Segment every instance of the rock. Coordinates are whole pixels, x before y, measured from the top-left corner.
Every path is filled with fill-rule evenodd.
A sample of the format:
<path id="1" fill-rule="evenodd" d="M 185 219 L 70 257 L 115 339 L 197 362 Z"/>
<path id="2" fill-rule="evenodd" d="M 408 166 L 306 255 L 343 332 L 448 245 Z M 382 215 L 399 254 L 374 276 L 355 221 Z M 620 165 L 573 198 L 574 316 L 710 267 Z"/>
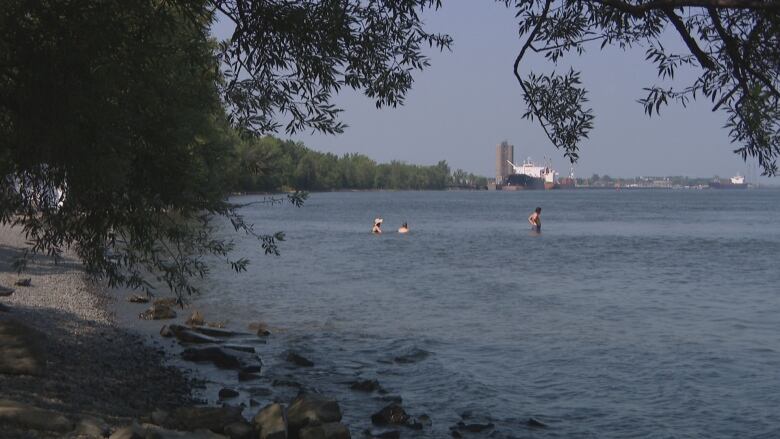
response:
<path id="1" fill-rule="evenodd" d="M 250 335 L 232 331 L 218 328 L 213 328 L 205 326 L 197 326 L 192 328 L 192 330 L 209 336 L 216 337 L 226 338 L 231 337 L 242 335 Z"/>
<path id="2" fill-rule="evenodd" d="M 217 434 L 207 429 L 198 429 L 191 431 L 179 431 L 162 428 L 158 426 L 149 424 L 143 424 L 142 427 L 145 433 L 145 439 L 227 439 L 227 437 L 221 434 Z"/>
<path id="3" fill-rule="evenodd" d="M 350 387 L 351 389 L 366 392 L 371 392 L 382 389 L 381 387 L 376 379 L 372 380 L 359 380 L 351 383 Z"/>
<path id="4" fill-rule="evenodd" d="M 400 439 L 400 432 L 397 430 L 378 431 L 368 430 L 364 430 L 364 436 L 370 439 Z"/>
<path id="5" fill-rule="evenodd" d="M 333 422 L 339 422 L 342 417 L 341 411 L 337 402 L 318 394 L 304 394 L 297 397 L 289 406 L 287 412 L 288 426 L 291 432 L 295 433 L 303 427 L 320 425 Z"/>
<path id="6" fill-rule="evenodd" d="M 395 403 L 391 403 L 376 413 L 371 416 L 371 421 L 376 425 L 406 425 L 410 419 L 410 417 L 400 405 Z"/>
<path id="7" fill-rule="evenodd" d="M 24 279 L 17 280 L 14 284 L 15 286 L 30 287 L 31 285 L 31 278 L 22 278 Z"/>
<path id="8" fill-rule="evenodd" d="M 543 428 L 548 426 L 546 424 L 532 417 L 531 416 L 526 423 L 529 427 Z"/>
<path id="9" fill-rule="evenodd" d="M 260 403 L 256 400 L 252 398 L 250 398 L 249 401 L 249 406 L 252 407 L 258 406 Z"/>
<path id="10" fill-rule="evenodd" d="M 301 429 L 298 435 L 298 439 L 351 439 L 350 431 L 346 426 L 338 422 L 334 422 L 332 423 L 328 423 L 317 426 L 305 427 Z"/>
<path id="11" fill-rule="evenodd" d="M 174 307 L 178 305 L 178 300 L 174 297 L 168 297 L 164 298 L 156 299 L 153 303 L 153 305 L 165 306 L 170 307 Z"/>
<path id="12" fill-rule="evenodd" d="M 56 411 L 46 410 L 9 400 L 0 400 L 0 427 L 4 425 L 12 425 L 25 430 L 39 430 L 63 433 L 72 431 L 74 428 L 74 424 L 62 414 Z"/>
<path id="13" fill-rule="evenodd" d="M 105 438 L 110 432 L 110 427 L 104 420 L 92 417 L 85 417 L 78 422 L 73 433 L 74 436 L 85 439 L 87 438 L 92 439 Z"/>
<path id="14" fill-rule="evenodd" d="M 200 362 L 210 362 L 223 369 L 239 369 L 253 365 L 258 365 L 259 361 L 257 356 L 234 351 L 228 351 L 219 347 L 207 347 L 205 348 L 191 348 L 185 349 L 182 353 L 182 358 L 189 361 Z"/>
<path id="15" fill-rule="evenodd" d="M 284 411 L 281 405 L 277 403 L 273 403 L 268 405 L 259 411 L 257 415 L 253 418 L 252 422 L 255 428 L 259 433 L 259 439 L 287 439 L 288 427 L 287 418 L 285 420 Z"/>
<path id="16" fill-rule="evenodd" d="M 253 438 L 254 431 L 251 425 L 244 421 L 243 421 L 230 424 L 224 428 L 224 434 L 233 439 L 248 439 Z"/>
<path id="17" fill-rule="evenodd" d="M 157 425 L 163 425 L 168 418 L 169 416 L 168 412 L 158 409 L 153 412 L 152 411 L 151 418 L 152 422 Z"/>
<path id="18" fill-rule="evenodd" d="M 241 372 L 250 373 L 260 373 L 262 367 L 259 365 L 251 365 L 253 366 L 248 366 L 241 369 Z"/>
<path id="19" fill-rule="evenodd" d="M 220 342 L 220 340 L 216 338 L 197 332 L 181 325 L 172 324 L 168 327 L 175 337 L 181 342 L 185 343 L 212 344 L 216 344 Z"/>
<path id="20" fill-rule="evenodd" d="M 244 420 L 241 414 L 241 408 L 237 407 L 183 407 L 175 409 L 163 423 L 163 427 L 170 429 L 191 431 L 203 429 L 218 433 L 223 432 L 226 426 L 236 422 L 240 422 Z"/>
<path id="21" fill-rule="evenodd" d="M 260 375 L 256 374 L 257 373 L 246 372 L 242 370 L 238 372 L 238 379 L 240 382 L 249 381 L 260 379 Z"/>
<path id="22" fill-rule="evenodd" d="M 167 338 L 168 337 L 173 337 L 174 334 L 173 333 L 170 328 L 166 325 L 161 326 L 160 335 Z"/>
<path id="23" fill-rule="evenodd" d="M 195 310 L 190 316 L 185 323 L 188 325 L 195 326 L 200 326 L 204 325 L 205 321 L 202 314 L 199 311 Z"/>
<path id="24" fill-rule="evenodd" d="M 208 327 L 213 328 L 223 328 L 226 326 L 226 322 L 222 321 L 224 322 L 208 322 L 207 325 Z"/>
<path id="25" fill-rule="evenodd" d="M 256 351 L 254 347 L 245 345 L 231 344 L 226 344 L 222 345 L 223 348 L 233 350 L 250 353 L 255 353 Z"/>
<path id="26" fill-rule="evenodd" d="M 152 307 L 140 314 L 139 313 L 139 318 L 147 320 L 171 319 L 176 317 L 176 312 L 168 306 L 164 305 L 153 305 Z"/>
<path id="27" fill-rule="evenodd" d="M 11 295 L 15 292 L 15 289 L 10 288 L 6 287 L 0 286 L 0 297 L 7 297 Z"/>
<path id="28" fill-rule="evenodd" d="M 113 433 L 108 439 L 146 439 L 146 430 L 141 427 L 137 422 L 133 422 L 130 426 L 120 428 Z"/>
<path id="29" fill-rule="evenodd" d="M 128 302 L 135 303 L 141 303 L 141 304 L 149 302 L 149 298 L 147 296 L 143 296 L 135 294 L 128 297 Z"/>
<path id="30" fill-rule="evenodd" d="M 220 399 L 226 399 L 233 398 L 239 396 L 239 392 L 235 390 L 227 388 L 224 388 L 219 391 L 218 395 Z"/>
<path id="31" fill-rule="evenodd" d="M 298 354 L 293 352 L 289 352 L 286 357 L 286 361 L 287 361 L 301 367 L 310 367 L 315 366 L 313 362 L 303 357 Z"/>
<path id="32" fill-rule="evenodd" d="M 46 335 L 16 320 L 7 319 L 0 321 L 0 374 L 27 375 L 43 375 L 46 362 L 45 345 Z"/>
<path id="33" fill-rule="evenodd" d="M 255 322 L 257 323 L 252 323 L 249 325 L 249 329 L 257 334 L 258 336 L 262 336 L 262 337 L 270 335 L 270 332 L 266 324 L 262 322 Z"/>

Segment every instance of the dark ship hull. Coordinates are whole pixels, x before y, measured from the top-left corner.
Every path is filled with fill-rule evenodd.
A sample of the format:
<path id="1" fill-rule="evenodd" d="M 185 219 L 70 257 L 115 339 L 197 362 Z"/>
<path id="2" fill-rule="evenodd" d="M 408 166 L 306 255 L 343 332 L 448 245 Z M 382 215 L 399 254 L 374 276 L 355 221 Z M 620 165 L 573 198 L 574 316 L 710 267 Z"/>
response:
<path id="1" fill-rule="evenodd" d="M 728 183 L 716 182 L 710 182 L 709 187 L 713 189 L 746 189 L 749 185 L 746 183 L 737 184 L 729 182 Z"/>
<path id="2" fill-rule="evenodd" d="M 544 190 L 545 188 L 544 180 L 541 178 L 536 178 L 523 174 L 514 174 L 507 177 L 503 190 Z"/>

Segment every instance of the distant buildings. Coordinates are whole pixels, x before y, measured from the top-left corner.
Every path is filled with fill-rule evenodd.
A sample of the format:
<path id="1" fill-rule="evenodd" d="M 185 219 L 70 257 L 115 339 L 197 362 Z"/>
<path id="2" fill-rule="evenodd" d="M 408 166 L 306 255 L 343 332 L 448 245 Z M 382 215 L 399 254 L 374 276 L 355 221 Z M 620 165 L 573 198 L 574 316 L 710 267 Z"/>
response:
<path id="1" fill-rule="evenodd" d="M 497 145 L 496 150 L 496 185 L 502 185 L 505 181 L 506 178 L 515 172 L 509 162 L 514 162 L 514 146 L 509 144 L 506 140 Z"/>

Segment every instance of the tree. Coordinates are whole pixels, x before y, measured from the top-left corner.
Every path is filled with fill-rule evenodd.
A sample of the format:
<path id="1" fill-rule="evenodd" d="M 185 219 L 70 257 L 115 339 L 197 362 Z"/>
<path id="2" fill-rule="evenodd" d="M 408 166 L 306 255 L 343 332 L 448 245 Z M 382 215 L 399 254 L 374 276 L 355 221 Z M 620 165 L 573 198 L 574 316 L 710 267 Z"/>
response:
<path id="1" fill-rule="evenodd" d="M 588 48 L 614 46 L 627 50 L 639 45 L 646 48 L 646 59 L 656 65 L 660 79 L 673 82 L 675 73 L 681 66 L 699 69 L 699 78 L 684 86 L 654 85 L 645 88 L 647 95 L 640 100 L 647 115 L 658 114 L 662 106 L 675 102 L 684 106 L 694 99 L 704 97 L 712 102 L 712 111 L 724 111 L 730 138 L 739 147 L 734 151 L 746 161 L 749 156 L 756 159 L 766 175 L 776 175 L 780 149 L 780 0 L 502 0 L 506 5 L 515 8 L 521 34 L 526 38 L 514 62 L 514 71 L 528 108 L 523 117 L 538 121 L 552 144 L 574 163 L 578 157 L 580 144 L 593 127 L 593 111 L 587 107 L 587 93 L 581 82 L 579 72 L 572 69 L 563 73 L 520 75 L 522 63 L 531 52 L 541 54 L 555 66 L 569 53 L 582 54 Z M 676 53 L 661 45 L 661 38 L 666 28 L 673 29 L 686 45 L 687 53 Z"/>
<path id="2" fill-rule="evenodd" d="M 116 0 L 40 1 L 9 0 L 0 11 L 0 222 L 21 225 L 31 244 L 29 251 L 57 255 L 72 246 L 92 276 L 108 278 L 109 284 L 150 289 L 149 273 L 180 296 L 194 291 L 190 278 L 207 273 L 204 255 L 222 256 L 237 270 L 245 269 L 247 260 L 228 260 L 231 242 L 212 238 L 211 221 L 216 216 L 227 217 L 235 227 L 259 238 L 265 253 L 278 253 L 276 244 L 283 234 L 260 234 L 242 220 L 235 205 L 224 200 L 230 184 L 224 177 L 237 161 L 232 152 L 239 136 L 276 130 L 284 119 L 288 133 L 307 128 L 331 133 L 343 130 L 330 99 L 342 86 L 362 90 L 379 105 L 400 105 L 413 82 L 413 73 L 429 65 L 422 45 L 447 48 L 450 38 L 424 32 L 419 15 L 421 9 L 440 6 L 437 0 L 390 1 L 329 0 L 317 2 L 288 0 L 141 0 L 130 2 Z M 210 41 L 209 30 L 217 11 L 235 22 L 237 28 L 229 40 L 217 43 Z M 289 200 L 297 204 L 303 200 L 297 194 Z M 229 124 L 244 130 L 235 134 Z"/>

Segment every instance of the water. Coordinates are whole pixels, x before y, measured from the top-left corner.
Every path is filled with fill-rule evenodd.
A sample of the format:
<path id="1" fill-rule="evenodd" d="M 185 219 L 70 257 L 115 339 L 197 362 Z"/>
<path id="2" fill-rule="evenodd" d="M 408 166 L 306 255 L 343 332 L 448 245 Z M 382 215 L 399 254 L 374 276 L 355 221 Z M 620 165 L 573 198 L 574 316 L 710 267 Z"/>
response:
<path id="1" fill-rule="evenodd" d="M 277 330 L 262 356 L 266 365 L 262 386 L 280 379 L 295 380 L 339 399 L 354 436 L 370 426 L 370 415 L 387 403 L 381 396 L 350 391 L 346 381 L 377 378 L 390 395 L 402 396 L 405 409 L 413 415 L 429 414 L 433 425 L 420 432 L 403 430 L 402 437 L 450 437 L 449 429 L 467 411 L 475 422 L 491 420 L 496 429 L 466 437 L 573 438 L 780 437 L 780 302 L 778 298 L 780 241 L 780 191 L 591 191 L 314 193 L 303 208 L 251 206 L 242 211 L 262 231 L 286 231 L 281 258 L 262 256 L 258 244 L 242 238 L 235 254 L 253 259 L 249 272 L 237 276 L 223 266 L 216 267 L 196 303 L 210 320 L 228 320 L 234 327 L 262 319 Z M 296 369 L 281 360 L 289 348 L 315 361 L 314 369 Z M 526 219 L 536 206 L 542 206 L 543 233 L 531 234 Z M 368 232 L 376 215 L 384 217 L 386 234 L 375 237 Z M 277 398 L 292 397 L 297 389 L 272 387 Z M 404 236 L 393 232 L 406 220 L 412 232 Z M 527 427 L 530 416 L 543 421 L 548 428 Z"/>

